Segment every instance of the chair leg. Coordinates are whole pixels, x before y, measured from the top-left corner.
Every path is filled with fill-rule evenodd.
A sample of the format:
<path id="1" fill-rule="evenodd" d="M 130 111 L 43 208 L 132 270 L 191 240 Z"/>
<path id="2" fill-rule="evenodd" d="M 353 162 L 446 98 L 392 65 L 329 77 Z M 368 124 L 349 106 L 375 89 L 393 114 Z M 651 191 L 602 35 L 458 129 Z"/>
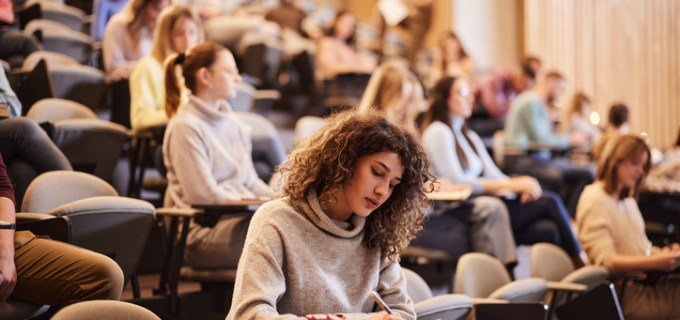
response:
<path id="1" fill-rule="evenodd" d="M 134 272 L 131 276 L 130 280 L 131 282 L 133 294 L 133 298 L 136 299 L 137 299 L 141 298 L 141 294 L 139 282 L 136 272 Z"/>

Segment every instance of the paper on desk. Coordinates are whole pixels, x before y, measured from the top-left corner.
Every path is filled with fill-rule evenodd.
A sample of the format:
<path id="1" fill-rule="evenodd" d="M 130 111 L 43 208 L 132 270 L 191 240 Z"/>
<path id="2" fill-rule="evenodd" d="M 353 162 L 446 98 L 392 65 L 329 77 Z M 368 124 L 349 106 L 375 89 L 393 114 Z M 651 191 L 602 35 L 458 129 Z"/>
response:
<path id="1" fill-rule="evenodd" d="M 386 23 L 390 26 L 395 26 L 398 24 L 408 16 L 408 8 L 406 4 L 399 0 L 380 0 L 378 3 L 378 8 Z"/>

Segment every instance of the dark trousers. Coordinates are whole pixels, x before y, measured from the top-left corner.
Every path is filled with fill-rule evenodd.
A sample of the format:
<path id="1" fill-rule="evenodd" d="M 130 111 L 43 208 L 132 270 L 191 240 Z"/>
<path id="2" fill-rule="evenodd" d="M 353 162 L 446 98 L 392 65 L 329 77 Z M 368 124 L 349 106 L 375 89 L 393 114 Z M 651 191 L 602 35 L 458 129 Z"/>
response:
<path id="1" fill-rule="evenodd" d="M 538 180 L 544 190 L 552 191 L 560 195 L 564 201 L 571 217 L 575 217 L 576 207 L 584 187 L 594 182 L 595 174 L 595 165 L 582 165 L 576 164 L 565 158 L 557 158 L 547 161 L 542 160 L 531 156 L 505 156 L 505 167 L 508 174 L 526 175 L 534 177 Z M 567 183 L 570 187 L 568 191 L 566 187 Z"/>
<path id="2" fill-rule="evenodd" d="M 12 69 L 22 67 L 23 61 L 25 57 L 34 52 L 39 50 L 38 44 L 30 37 L 23 34 L 21 31 L 9 30 L 7 31 L 0 31 L 0 59 L 7 61 L 10 65 Z"/>
<path id="3" fill-rule="evenodd" d="M 23 117 L 0 120 L 0 154 L 7 166 L 9 176 L 14 186 L 17 209 L 19 211 L 26 190 L 31 181 L 40 174 L 48 171 L 63 170 L 72 170 L 71 164 L 65 156 L 51 140 L 42 128 L 33 120 Z"/>
<path id="4" fill-rule="evenodd" d="M 552 243 L 561 247 L 571 256 L 577 256 L 581 249 L 579 243 L 571 229 L 569 216 L 561 198 L 553 192 L 545 191 L 541 197 L 533 202 L 522 204 L 516 200 L 506 200 L 505 203 L 509 211 L 512 228 L 517 244 L 525 244 L 529 245 L 541 242 L 545 242 Z"/>

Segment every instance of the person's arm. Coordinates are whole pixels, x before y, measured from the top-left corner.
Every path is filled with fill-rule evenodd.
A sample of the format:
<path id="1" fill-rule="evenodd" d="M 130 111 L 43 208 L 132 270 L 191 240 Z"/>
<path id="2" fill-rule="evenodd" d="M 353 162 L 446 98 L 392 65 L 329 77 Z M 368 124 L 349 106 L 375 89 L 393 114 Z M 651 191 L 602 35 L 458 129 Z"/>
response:
<path id="1" fill-rule="evenodd" d="M 244 198 L 252 198 L 256 196 L 244 186 L 233 185 L 228 181 L 218 183 L 213 174 L 212 167 L 208 152 L 208 148 L 197 129 L 192 127 L 185 123 L 180 123 L 169 128 L 171 132 L 167 134 L 164 143 L 168 145 L 164 150 L 168 155 L 180 186 L 190 203 L 201 204 L 219 204 L 231 200 L 240 200 Z M 221 170 L 232 170 L 235 176 L 239 169 L 236 163 L 221 163 Z"/>
<path id="2" fill-rule="evenodd" d="M 15 16 L 14 15 L 13 5 L 11 1 L 12 0 L 0 0 L 0 22 L 3 22 L 10 25 L 14 23 Z"/>
<path id="3" fill-rule="evenodd" d="M 125 41 L 128 31 L 124 24 L 114 16 L 105 29 L 102 45 L 103 60 L 105 68 L 110 80 L 114 81 L 122 79 L 129 79 L 131 73 L 137 62 L 136 60 L 132 61 L 126 59 L 125 55 L 126 46 Z"/>
<path id="4" fill-rule="evenodd" d="M 359 64 L 357 63 L 347 63 L 337 58 L 338 53 L 334 51 L 336 50 L 335 46 L 330 39 L 323 38 L 319 41 L 319 45 L 317 51 L 317 61 L 319 69 L 323 71 L 324 76 L 330 78 L 334 77 L 339 74 L 358 72 L 368 72 L 368 70 L 363 70 Z"/>
<path id="5" fill-rule="evenodd" d="M 436 175 L 449 180 L 453 183 L 469 185 L 473 188 L 473 195 L 479 195 L 486 191 L 484 179 L 477 177 L 466 177 L 455 149 L 456 143 L 452 130 L 446 124 L 439 122 L 434 122 L 427 127 L 422 136 L 422 143 L 430 159 Z"/>
<path id="6" fill-rule="evenodd" d="M 277 301 L 286 293 L 286 279 L 282 268 L 285 254 L 281 232 L 285 231 L 273 224 L 267 216 L 271 215 L 265 212 L 268 208 L 264 205 L 253 217 L 248 230 L 245 245 L 239 262 L 231 308 L 226 320 L 280 320 L 305 319 L 294 315 L 279 315 L 276 307 Z M 285 212 L 276 214 L 286 215 Z"/>
<path id="7" fill-rule="evenodd" d="M 521 115 L 524 121 L 524 125 L 529 141 L 542 143 L 554 147 L 562 149 L 568 148 L 570 144 L 568 136 L 558 135 L 554 134 L 551 122 L 548 116 L 545 106 L 539 101 L 531 101 L 528 106 L 523 107 Z"/>
<path id="8" fill-rule="evenodd" d="M 17 274 L 14 262 L 14 230 L 6 229 L 0 229 L 0 301 L 6 301 L 9 297 L 13 290 L 17 280 Z M 7 174 L 6 167 L 0 156 L 0 221 L 11 223 L 15 223 L 15 214 L 14 191 Z"/>
<path id="9" fill-rule="evenodd" d="M 0 69 L 0 86 L 0 95 L 2 95 L 7 103 L 10 109 L 10 117 L 16 117 L 21 116 L 22 108 L 21 103 L 15 93 L 12 89 L 6 76 L 5 70 L 1 68 Z"/>
<path id="10" fill-rule="evenodd" d="M 380 294 L 383 300 L 392 311 L 398 314 L 404 319 L 416 319 L 416 316 L 413 303 L 406 291 L 406 278 L 399 264 L 390 261 L 386 258 L 383 258 L 383 264 L 381 269 L 378 287 L 376 291 Z"/>
<path id="11" fill-rule="evenodd" d="M 259 177 L 256 172 L 254 167 L 250 165 L 250 168 L 241 168 L 241 170 L 248 170 L 248 181 L 246 182 L 246 186 L 255 196 L 260 197 L 274 197 L 275 195 L 274 191 L 263 181 Z M 252 144 L 252 140 L 251 136 L 246 128 L 245 129 L 246 124 L 242 123 L 242 128 L 239 132 L 241 142 L 245 147 L 247 153 L 252 154 L 253 149 Z M 239 122 L 242 120 L 238 120 Z"/>
<path id="12" fill-rule="evenodd" d="M 168 120 L 165 110 L 165 106 L 160 104 L 165 101 L 164 78 L 161 68 L 151 65 L 156 62 L 147 60 L 152 58 L 148 58 L 140 61 L 133 71 L 130 77 L 130 105 L 131 127 L 134 129 L 141 129 L 166 124 Z"/>

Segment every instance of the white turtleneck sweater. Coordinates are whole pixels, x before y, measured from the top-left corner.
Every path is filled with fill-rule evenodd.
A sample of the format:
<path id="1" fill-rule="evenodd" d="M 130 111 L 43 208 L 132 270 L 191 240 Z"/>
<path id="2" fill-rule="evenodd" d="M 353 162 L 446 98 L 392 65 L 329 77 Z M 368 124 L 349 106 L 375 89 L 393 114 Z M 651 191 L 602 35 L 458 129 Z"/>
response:
<path id="1" fill-rule="evenodd" d="M 163 146 L 164 161 L 167 168 L 168 194 L 174 207 L 187 208 L 194 204 L 219 204 L 229 200 L 236 200 L 274 195 L 273 191 L 258 177 L 253 165 L 251 153 L 252 147 L 249 135 L 244 125 L 235 116 L 228 102 L 222 100 L 215 106 L 210 106 L 200 99 L 191 94 L 188 104 L 183 108 L 170 120 L 166 130 Z"/>
<path id="2" fill-rule="evenodd" d="M 451 122 L 453 129 L 439 121 L 432 122 L 424 132 L 421 139 L 426 151 L 430 158 L 436 176 L 447 179 L 455 183 L 470 185 L 473 189 L 473 195 L 483 194 L 485 179 L 508 180 L 509 178 L 500 171 L 491 158 L 479 136 L 469 129 L 465 132 L 474 145 L 474 149 L 463 135 L 462 129 L 465 119 L 461 117 L 453 116 Z M 460 145 L 468 161 L 468 167 L 465 171 L 461 165 L 456 149 L 456 144 Z"/>
<path id="3" fill-rule="evenodd" d="M 379 248 L 369 248 L 364 240 L 366 219 L 354 214 L 347 223 L 329 219 L 319 204 L 316 191 L 311 190 L 306 198 L 294 202 L 288 198 L 281 199 L 264 204 L 254 215 L 247 235 L 245 247 L 239 263 L 232 305 L 227 320 L 275 320 L 304 319 L 305 315 L 318 313 L 327 314 L 343 313 L 348 319 L 365 319 L 382 310 L 369 295 L 372 290 L 378 291 L 389 307 L 407 320 L 416 319 L 413 304 L 407 294 L 405 277 L 398 263 L 391 263 Z"/>

